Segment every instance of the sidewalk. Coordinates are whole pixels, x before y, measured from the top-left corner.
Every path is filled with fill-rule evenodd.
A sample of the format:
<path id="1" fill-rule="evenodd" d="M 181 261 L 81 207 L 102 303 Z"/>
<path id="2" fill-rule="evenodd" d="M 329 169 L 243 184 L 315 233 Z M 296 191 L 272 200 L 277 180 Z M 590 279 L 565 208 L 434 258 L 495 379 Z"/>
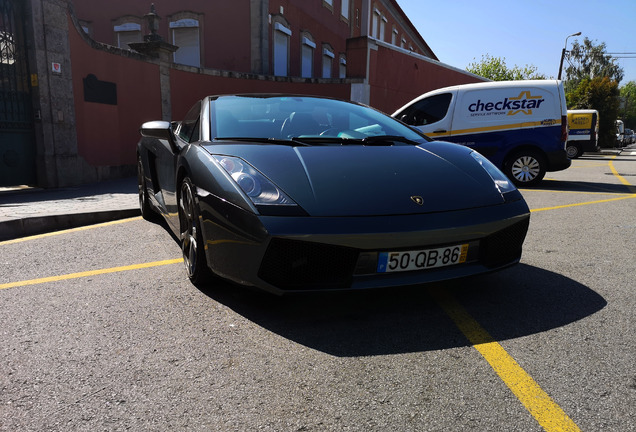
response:
<path id="1" fill-rule="evenodd" d="M 65 188 L 55 189 L 23 188 L 0 188 L 0 241 L 65 229 L 131 217 L 140 215 L 138 200 L 138 189 L 136 177 Z"/>

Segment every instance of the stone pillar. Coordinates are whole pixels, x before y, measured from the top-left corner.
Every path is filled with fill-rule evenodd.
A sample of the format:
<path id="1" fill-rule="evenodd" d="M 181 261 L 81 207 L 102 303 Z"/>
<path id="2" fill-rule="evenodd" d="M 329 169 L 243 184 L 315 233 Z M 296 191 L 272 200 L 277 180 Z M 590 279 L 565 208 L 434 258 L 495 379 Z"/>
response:
<path id="1" fill-rule="evenodd" d="M 138 52 L 160 60 L 160 78 L 162 109 L 162 119 L 168 121 L 172 120 L 171 103 L 170 70 L 170 66 L 173 62 L 173 54 L 179 47 L 165 42 L 157 33 L 159 20 L 161 19 L 157 14 L 153 3 L 150 12 L 143 17 L 149 32 L 144 38 L 144 42 L 128 44 L 130 48 Z"/>

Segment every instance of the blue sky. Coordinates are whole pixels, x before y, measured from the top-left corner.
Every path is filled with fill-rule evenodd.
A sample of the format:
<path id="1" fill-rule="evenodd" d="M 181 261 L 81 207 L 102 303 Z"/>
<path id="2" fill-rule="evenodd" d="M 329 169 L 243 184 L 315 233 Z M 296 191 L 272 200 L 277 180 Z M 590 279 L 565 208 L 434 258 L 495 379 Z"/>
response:
<path id="1" fill-rule="evenodd" d="M 568 48 L 577 38 L 581 43 L 586 36 L 597 44 L 604 42 L 608 53 L 636 53 L 636 6 L 636 0 L 608 0 L 604 1 L 578 0 L 479 0 L 396 0 L 429 46 L 442 62 L 463 69 L 471 63 L 481 61 L 482 55 L 504 58 L 508 67 L 532 65 L 541 73 L 549 77 L 557 78 L 561 53 L 567 36 L 580 31 L 582 36 L 568 38 Z M 625 75 L 619 86 L 636 80 L 636 54 L 631 57 L 618 59 L 618 63 L 624 69 Z"/>

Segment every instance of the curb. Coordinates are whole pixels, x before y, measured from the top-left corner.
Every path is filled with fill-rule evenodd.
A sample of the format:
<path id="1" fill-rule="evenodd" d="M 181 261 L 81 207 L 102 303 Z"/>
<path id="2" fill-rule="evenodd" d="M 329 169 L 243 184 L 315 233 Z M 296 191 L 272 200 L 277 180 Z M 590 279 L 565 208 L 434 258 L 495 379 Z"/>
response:
<path id="1" fill-rule="evenodd" d="M 47 233 L 49 232 L 67 229 L 133 217 L 140 216 L 140 209 L 126 209 L 124 210 L 114 210 L 98 212 L 81 213 L 47 216 L 33 217 L 11 220 L 0 223 L 0 241 L 11 240 L 18 238 Z"/>

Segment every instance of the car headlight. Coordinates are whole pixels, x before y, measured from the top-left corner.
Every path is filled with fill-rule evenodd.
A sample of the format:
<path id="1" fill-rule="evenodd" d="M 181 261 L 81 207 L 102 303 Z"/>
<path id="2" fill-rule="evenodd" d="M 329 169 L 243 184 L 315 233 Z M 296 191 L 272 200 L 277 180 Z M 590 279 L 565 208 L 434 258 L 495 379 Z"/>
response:
<path id="1" fill-rule="evenodd" d="M 494 164 L 477 152 L 474 151 L 470 153 L 473 158 L 479 163 L 490 176 L 495 184 L 500 193 L 503 194 L 517 190 L 514 185 L 501 170 L 498 169 Z"/>
<path id="2" fill-rule="evenodd" d="M 237 184 L 252 201 L 256 205 L 269 205 L 296 206 L 297 204 L 275 185 L 263 175 L 246 162 L 237 157 L 223 156 L 219 156 L 215 155 L 214 158 L 228 173 Z"/>

